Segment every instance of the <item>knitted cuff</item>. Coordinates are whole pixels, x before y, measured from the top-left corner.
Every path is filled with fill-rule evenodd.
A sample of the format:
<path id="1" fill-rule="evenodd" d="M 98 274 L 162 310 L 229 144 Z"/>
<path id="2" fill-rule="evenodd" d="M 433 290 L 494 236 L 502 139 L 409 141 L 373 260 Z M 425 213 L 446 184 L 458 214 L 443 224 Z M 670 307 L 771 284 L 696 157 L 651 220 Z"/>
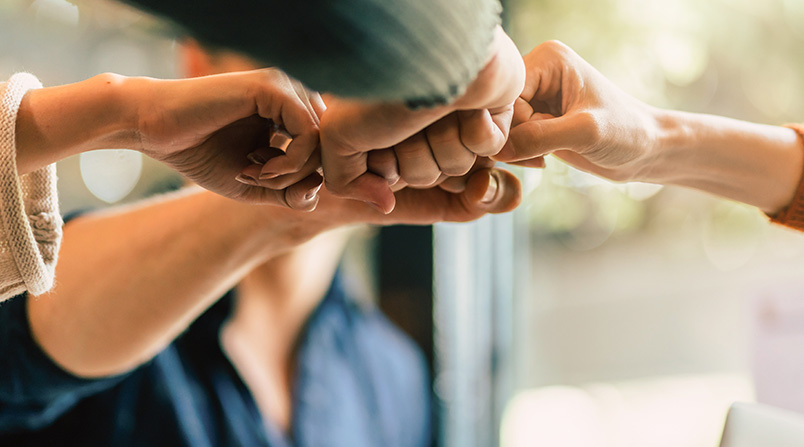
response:
<path id="1" fill-rule="evenodd" d="M 0 300 L 26 291 L 34 295 L 44 293 L 52 287 L 56 260 L 61 239 L 62 222 L 58 209 L 55 165 L 51 165 L 21 176 L 17 173 L 16 156 L 16 120 L 19 107 L 25 93 L 32 89 L 41 88 L 41 83 L 32 74 L 20 73 L 13 76 L 0 92 L 0 218 L 2 225 L 0 242 L 2 249 L 0 272 Z"/>
<path id="2" fill-rule="evenodd" d="M 770 216 L 772 222 L 792 228 L 800 231 L 804 231 L 804 173 L 801 178 L 794 197 L 791 203 L 774 216 Z M 796 131 L 804 144 L 804 125 L 790 124 L 785 126 Z"/>

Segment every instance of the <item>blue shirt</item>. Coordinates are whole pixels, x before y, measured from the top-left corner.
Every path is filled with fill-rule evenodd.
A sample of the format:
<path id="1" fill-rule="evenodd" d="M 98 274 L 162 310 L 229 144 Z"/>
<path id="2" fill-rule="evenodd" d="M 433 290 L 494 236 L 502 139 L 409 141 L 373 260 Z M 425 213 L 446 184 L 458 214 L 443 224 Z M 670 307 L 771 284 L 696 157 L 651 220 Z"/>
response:
<path id="1" fill-rule="evenodd" d="M 20 296 L 0 305 L 0 446 L 49 446 L 72 445 L 97 446 L 237 446 L 418 447 L 431 445 L 431 397 L 426 365 L 420 350 L 376 309 L 364 309 L 349 300 L 337 278 L 304 327 L 298 352 L 293 397 L 293 419 L 289 435 L 264 422 L 250 392 L 220 347 L 218 332 L 231 310 L 232 291 L 212 307 L 181 336 L 148 363 L 122 376 L 94 380 L 78 378 L 60 369 L 32 339 L 26 312 L 26 296 Z"/>

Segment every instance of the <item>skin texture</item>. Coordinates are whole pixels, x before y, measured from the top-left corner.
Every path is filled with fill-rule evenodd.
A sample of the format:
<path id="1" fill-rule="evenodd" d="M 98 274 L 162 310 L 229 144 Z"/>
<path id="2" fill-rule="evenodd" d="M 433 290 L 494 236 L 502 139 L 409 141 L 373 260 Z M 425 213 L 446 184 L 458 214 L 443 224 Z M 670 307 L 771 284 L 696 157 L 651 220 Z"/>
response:
<path id="1" fill-rule="evenodd" d="M 305 163 L 317 149 L 319 139 L 317 110 L 322 104 L 318 95 L 306 91 L 279 70 L 266 69 L 183 80 L 162 80 L 105 74 L 78 83 L 29 91 L 22 100 L 16 126 L 18 171 L 23 174 L 77 153 L 102 148 L 128 148 L 137 150 L 170 166 L 203 187 L 227 197 L 246 202 L 278 205 L 305 210 L 314 209 L 315 201 L 301 199 L 323 182 L 316 172 L 317 162 Z M 273 190 L 235 180 L 241 170 L 250 164 L 246 155 L 269 144 L 274 124 L 282 125 L 293 138 L 285 154 L 281 154 L 275 163 L 286 163 L 299 167 L 286 182 L 287 188 Z"/>
<path id="2" fill-rule="evenodd" d="M 690 187 L 752 205 L 772 215 L 791 202 L 801 175 L 804 158 L 800 141 L 794 131 L 788 128 L 756 124 L 715 116 L 663 110 L 648 106 L 622 91 L 566 46 L 558 42 L 548 42 L 533 49 L 525 58 L 527 76 L 525 86 L 515 106 L 514 126 L 503 150 L 493 157 L 497 160 L 536 167 L 543 166 L 543 156 L 552 154 L 585 171 L 616 181 L 638 181 Z"/>
<path id="3" fill-rule="evenodd" d="M 489 213 L 511 211 L 520 201 L 519 183 L 510 173 L 492 168 L 490 159 L 472 157 L 469 175 L 441 179 L 443 188 L 405 189 L 406 183 L 400 179 L 393 188 L 398 206 L 391 214 L 384 214 L 363 202 L 341 199 L 321 189 L 321 180 L 315 169 L 320 163 L 319 147 L 283 151 L 266 147 L 272 142 L 288 143 L 288 138 L 266 124 L 263 116 L 251 116 L 224 127 L 203 143 L 218 146 L 235 143 L 237 155 L 231 163 L 251 163 L 244 171 L 255 182 L 284 192 L 275 202 L 285 202 L 300 210 L 317 209 L 310 214 L 279 207 L 252 206 L 196 189 L 131 206 L 84 216 L 67 224 L 60 257 L 57 287 L 48 295 L 28 301 L 30 323 L 34 336 L 47 354 L 66 370 L 83 377 L 100 377 L 129 371 L 153 357 L 228 289 L 237 286 L 238 294 L 233 316 L 221 331 L 221 345 L 253 394 L 264 416 L 285 429 L 290 425 L 293 356 L 299 332 L 329 286 L 345 241 L 345 229 L 360 224 L 428 224 L 440 221 L 470 221 Z M 194 42 L 187 42 L 182 53 L 186 73 L 211 90 L 228 80 L 217 75 L 250 70 L 255 62 L 227 52 L 209 53 Z M 191 123 L 153 123 L 145 128 L 153 129 L 141 150 L 155 154 L 161 146 L 190 146 L 194 141 L 175 140 L 175 133 L 186 131 Z M 272 79 L 300 101 L 314 124 L 325 109 L 320 97 L 281 77 Z M 200 148 L 193 146 L 165 159 L 179 168 L 184 163 L 204 168 L 211 160 L 200 162 L 192 157 Z M 106 131 L 100 133 L 130 146 L 141 140 L 141 136 Z M 161 106 L 173 112 L 161 116 L 197 116 L 175 112 L 199 104 L 176 101 Z M 175 80 L 158 91 L 165 95 L 196 86 Z M 156 88 L 161 81 L 120 79 L 128 87 Z M 242 179 L 227 184 L 241 189 L 249 185 Z M 295 187 L 301 176 L 309 188 Z M 287 172 L 265 179 L 265 173 Z M 217 154 L 202 148 L 205 157 Z M 194 176 L 203 178 L 204 169 Z"/>
<path id="4" fill-rule="evenodd" d="M 174 168 L 196 184 L 226 197 L 250 203 L 278 205 L 306 211 L 315 209 L 323 165 L 328 188 L 339 196 L 364 200 L 386 213 L 394 208 L 393 186 L 399 180 L 416 187 L 434 186 L 446 176 L 462 176 L 471 170 L 478 158 L 497 154 L 507 139 L 513 113 L 513 104 L 524 83 L 524 67 L 514 44 L 499 27 L 490 49 L 489 61 L 459 99 L 449 105 L 413 111 L 401 103 L 369 103 L 332 97 L 328 99 L 329 111 L 318 94 L 310 91 L 278 69 L 268 69 L 211 75 L 185 80 L 162 80 L 105 74 L 73 84 L 30 91 L 23 99 L 17 121 L 17 162 L 21 175 L 79 152 L 107 148 L 128 148 L 137 150 Z M 271 141 L 279 132 L 287 143 L 279 151 Z M 319 127 L 324 130 L 319 143 Z"/>
<path id="5" fill-rule="evenodd" d="M 489 61 L 461 98 L 449 105 L 423 109 L 412 110 L 401 104 L 370 103 L 327 97 L 328 110 L 322 115 L 321 128 L 322 160 L 327 189 L 338 196 L 366 201 L 385 213 L 392 211 L 395 204 L 391 186 L 400 179 L 411 185 L 424 187 L 436 184 L 443 175 L 463 175 L 474 165 L 477 156 L 489 156 L 498 153 L 506 139 L 513 112 L 513 103 L 522 89 L 524 73 L 521 57 L 510 38 L 499 28 L 491 49 Z"/>
<path id="6" fill-rule="evenodd" d="M 472 174 L 461 194 L 449 193 L 440 188 L 417 190 L 408 188 L 396 193 L 398 208 L 387 216 L 362 202 L 340 199 L 322 191 L 318 209 L 311 214 L 282 208 L 247 205 L 198 190 L 176 194 L 170 197 L 79 218 L 67 225 L 57 270 L 59 280 L 54 290 L 28 302 L 30 323 L 35 338 L 49 356 L 66 370 L 83 377 L 99 377 L 125 372 L 147 361 L 177 336 L 214 301 L 258 266 L 289 252 L 317 235 L 332 229 L 364 223 L 386 225 L 398 223 L 427 224 L 439 221 L 470 221 L 492 212 L 506 212 L 518 205 L 521 193 L 517 179 L 503 170 L 482 170 Z"/>

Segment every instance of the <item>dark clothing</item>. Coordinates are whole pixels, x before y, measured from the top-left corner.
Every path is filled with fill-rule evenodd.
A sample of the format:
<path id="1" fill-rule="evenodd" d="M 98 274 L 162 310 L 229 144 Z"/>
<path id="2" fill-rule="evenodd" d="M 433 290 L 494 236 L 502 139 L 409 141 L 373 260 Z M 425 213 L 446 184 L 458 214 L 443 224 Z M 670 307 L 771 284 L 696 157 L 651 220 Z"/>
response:
<path id="1" fill-rule="evenodd" d="M 173 20 L 190 34 L 205 43 L 240 51 L 268 64 L 277 66 L 314 89 L 347 97 L 392 101 L 406 101 L 414 107 L 448 102 L 462 93 L 487 61 L 495 27 L 500 23 L 500 0 L 298 0 L 286 1 L 264 0 L 196 0 L 192 2 L 173 0 L 126 0 L 132 4 Z"/>
<path id="2" fill-rule="evenodd" d="M 430 445 L 431 417 L 429 383 L 423 357 L 411 341 L 374 309 L 363 309 L 348 300 L 337 278 L 329 293 L 306 323 L 298 352 L 293 397 L 293 422 L 289 435 L 264 422 L 253 398 L 220 346 L 218 332 L 231 310 L 231 292 L 199 318 L 184 334 L 148 363 L 124 375 L 97 380 L 79 379 L 57 367 L 32 339 L 26 312 L 26 296 L 21 296 L 0 305 L 0 446 L 150 446 L 241 446 L 414 447 Z"/>

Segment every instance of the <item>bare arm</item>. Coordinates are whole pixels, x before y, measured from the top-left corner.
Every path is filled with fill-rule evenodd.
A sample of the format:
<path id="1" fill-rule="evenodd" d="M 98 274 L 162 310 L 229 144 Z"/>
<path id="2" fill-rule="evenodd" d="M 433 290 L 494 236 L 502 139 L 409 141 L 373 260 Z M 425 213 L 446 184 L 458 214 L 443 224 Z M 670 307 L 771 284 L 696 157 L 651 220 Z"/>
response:
<path id="1" fill-rule="evenodd" d="M 182 331 L 213 302 L 254 267 L 273 257 L 286 252 L 325 230 L 356 223 L 392 224 L 396 223 L 427 224 L 439 221 L 466 221 L 476 219 L 489 212 L 507 212 L 519 203 L 520 192 L 517 180 L 506 171 L 484 170 L 471 175 L 462 193 L 451 194 L 439 188 L 424 190 L 407 189 L 397 193 L 398 209 L 389 215 L 381 214 L 364 203 L 339 199 L 323 192 L 317 212 L 305 213 L 281 208 L 246 205 L 203 192 L 187 193 L 156 202 L 146 202 L 136 207 L 79 218 L 67 225 L 57 273 L 59 278 L 56 288 L 49 294 L 29 301 L 29 317 L 33 334 L 46 353 L 65 369 L 79 376 L 96 377 L 125 372 L 150 359 Z"/>
<path id="2" fill-rule="evenodd" d="M 248 202 L 281 205 L 308 210 L 315 204 L 287 201 L 288 190 L 318 186 L 303 180 L 317 170 L 318 120 L 316 109 L 300 98 L 300 87 L 279 70 L 267 69 L 247 72 L 225 74 L 182 80 L 163 80 L 147 78 L 132 78 L 111 74 L 103 74 L 77 83 L 28 91 L 21 103 L 16 124 L 16 160 L 19 173 L 26 173 L 71 155 L 96 149 L 121 148 L 138 150 L 170 166 L 203 187 L 230 198 Z M 235 179 L 248 162 L 247 155 L 257 149 L 267 147 L 271 123 L 281 124 L 294 138 L 285 155 L 277 158 L 291 158 L 300 165 L 298 171 L 282 179 L 289 188 L 267 189 Z M 317 94 L 311 94 L 312 103 L 321 102 Z"/>
<path id="3" fill-rule="evenodd" d="M 509 142 L 495 158 L 504 161 L 538 165 L 541 157 L 552 153 L 582 170 L 617 181 L 641 181 L 690 187 L 752 205 L 770 213 L 777 212 L 792 200 L 802 173 L 804 151 L 795 131 L 782 127 L 755 124 L 717 116 L 662 110 L 646 105 L 625 93 L 563 44 L 548 42 L 537 47 L 525 57 L 527 72 L 526 86 L 517 106 Z"/>
<path id="4" fill-rule="evenodd" d="M 71 372 L 81 376 L 103 376 L 128 370 L 152 357 L 184 329 L 199 314 L 239 280 L 248 271 L 271 255 L 288 249 L 295 240 L 289 219 L 266 219 L 264 223 L 244 212 L 244 205 L 202 192 L 193 192 L 155 203 L 146 203 L 133 209 L 98 214 L 79 218 L 67 225 L 57 271 L 57 286 L 48 294 L 29 301 L 30 323 L 37 340 L 55 361 Z"/>
<path id="5" fill-rule="evenodd" d="M 802 174 L 804 163 L 804 152 L 801 141 L 794 130 L 788 128 L 750 123 L 716 116 L 658 110 L 656 114 L 661 130 L 657 151 L 644 175 L 646 181 L 690 187 L 755 206 L 770 214 L 776 213 L 791 202 Z"/>

